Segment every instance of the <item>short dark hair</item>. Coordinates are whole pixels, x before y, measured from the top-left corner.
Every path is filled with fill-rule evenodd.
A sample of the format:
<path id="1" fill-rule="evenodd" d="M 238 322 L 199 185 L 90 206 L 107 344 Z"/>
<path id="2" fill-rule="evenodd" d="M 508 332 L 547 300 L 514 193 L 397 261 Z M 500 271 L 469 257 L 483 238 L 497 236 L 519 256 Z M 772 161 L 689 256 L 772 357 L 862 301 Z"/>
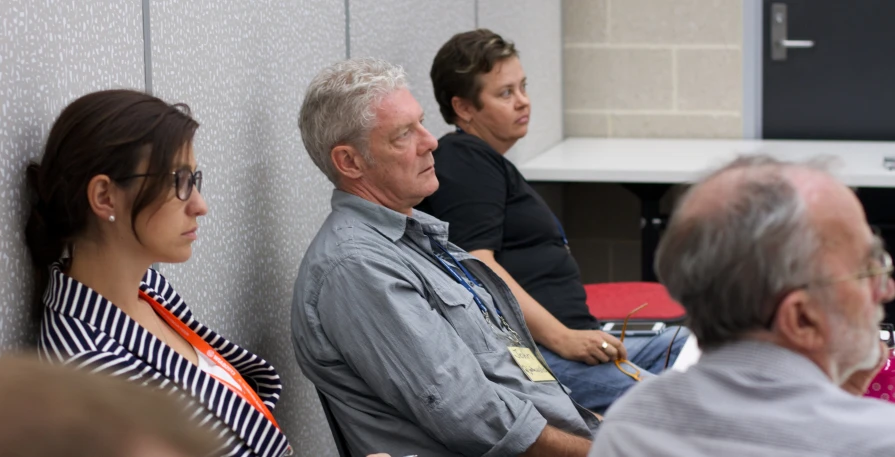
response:
<path id="1" fill-rule="evenodd" d="M 148 179 L 122 182 L 121 185 L 140 185 L 132 205 L 131 218 L 132 228 L 139 213 L 157 201 L 172 185 L 169 174 L 183 150 L 190 144 L 199 125 L 190 115 L 189 106 L 182 104 L 169 104 L 154 96 L 134 90 L 119 89 L 94 92 L 76 99 L 63 110 L 51 128 L 40 163 L 31 163 L 26 170 L 28 185 L 32 194 L 30 215 L 25 228 L 26 241 L 37 276 L 37 297 L 41 296 L 48 280 L 48 266 L 59 259 L 76 237 L 82 235 L 90 220 L 90 205 L 87 195 L 87 187 L 92 178 L 98 175 L 108 175 L 113 181 L 134 174 L 141 161 L 148 159 Z"/>
<path id="2" fill-rule="evenodd" d="M 436 99 L 445 122 L 455 125 L 457 117 L 452 105 L 452 98 L 456 96 L 472 102 L 476 108 L 481 109 L 480 95 L 482 88 L 479 76 L 490 72 L 498 62 L 513 57 L 518 57 L 518 53 L 513 42 L 503 39 L 500 35 L 484 28 L 456 34 L 442 46 L 434 58 L 430 73 Z"/>

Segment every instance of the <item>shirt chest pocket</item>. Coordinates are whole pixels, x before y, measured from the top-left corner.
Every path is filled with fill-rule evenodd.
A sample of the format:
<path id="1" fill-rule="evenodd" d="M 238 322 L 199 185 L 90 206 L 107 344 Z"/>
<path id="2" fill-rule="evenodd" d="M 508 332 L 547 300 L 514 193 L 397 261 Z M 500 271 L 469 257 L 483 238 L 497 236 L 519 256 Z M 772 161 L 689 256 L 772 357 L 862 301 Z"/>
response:
<path id="1" fill-rule="evenodd" d="M 496 350 L 496 342 L 488 323 L 474 299 L 471 293 L 459 284 L 450 284 L 434 286 L 434 295 L 441 313 L 454 329 L 460 338 L 470 349 L 473 353 L 478 354 L 493 352 Z"/>

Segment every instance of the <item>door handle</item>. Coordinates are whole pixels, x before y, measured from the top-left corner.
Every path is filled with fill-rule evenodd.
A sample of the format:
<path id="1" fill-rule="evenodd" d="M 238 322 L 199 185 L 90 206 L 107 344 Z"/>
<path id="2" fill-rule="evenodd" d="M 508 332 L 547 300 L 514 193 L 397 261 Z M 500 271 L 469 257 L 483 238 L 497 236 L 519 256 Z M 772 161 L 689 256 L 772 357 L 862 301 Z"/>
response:
<path id="1" fill-rule="evenodd" d="M 787 37 L 788 22 L 787 5 L 784 3 L 771 3 L 770 22 L 771 61 L 783 61 L 787 60 L 787 49 L 806 49 L 813 48 L 816 43 L 812 40 L 792 40 Z"/>
<path id="2" fill-rule="evenodd" d="M 780 41 L 780 45 L 786 48 L 798 48 L 800 49 L 813 48 L 815 44 L 813 40 L 793 40 L 785 39 Z"/>

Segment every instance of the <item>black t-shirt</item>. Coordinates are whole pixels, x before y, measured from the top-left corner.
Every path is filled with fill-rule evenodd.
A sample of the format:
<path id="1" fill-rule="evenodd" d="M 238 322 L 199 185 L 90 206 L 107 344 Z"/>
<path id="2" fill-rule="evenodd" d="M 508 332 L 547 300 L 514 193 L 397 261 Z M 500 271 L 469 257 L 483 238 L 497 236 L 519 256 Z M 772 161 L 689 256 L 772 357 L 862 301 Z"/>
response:
<path id="1" fill-rule="evenodd" d="M 578 266 L 565 246 L 558 221 L 544 201 L 528 183 L 513 164 L 478 137 L 461 132 L 447 134 L 440 139 L 438 148 L 434 151 L 436 175 L 440 183 L 438 190 L 416 208 L 449 223 L 449 240 L 467 251 L 486 249 L 494 251 L 497 262 L 535 299 L 567 327 L 575 329 L 598 329 L 598 321 L 589 312 Z"/>

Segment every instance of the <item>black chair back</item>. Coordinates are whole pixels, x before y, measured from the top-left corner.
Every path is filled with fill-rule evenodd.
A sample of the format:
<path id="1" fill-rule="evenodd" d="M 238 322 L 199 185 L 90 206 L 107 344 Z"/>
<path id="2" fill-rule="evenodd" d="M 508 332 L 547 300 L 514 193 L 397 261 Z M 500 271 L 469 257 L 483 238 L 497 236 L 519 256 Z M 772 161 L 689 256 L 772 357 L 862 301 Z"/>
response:
<path id="1" fill-rule="evenodd" d="M 324 412 L 336 445 L 340 457 L 351 457 L 348 448 L 347 442 L 341 430 L 332 413 L 327 399 L 323 393 L 317 388 L 317 392 Z"/>

